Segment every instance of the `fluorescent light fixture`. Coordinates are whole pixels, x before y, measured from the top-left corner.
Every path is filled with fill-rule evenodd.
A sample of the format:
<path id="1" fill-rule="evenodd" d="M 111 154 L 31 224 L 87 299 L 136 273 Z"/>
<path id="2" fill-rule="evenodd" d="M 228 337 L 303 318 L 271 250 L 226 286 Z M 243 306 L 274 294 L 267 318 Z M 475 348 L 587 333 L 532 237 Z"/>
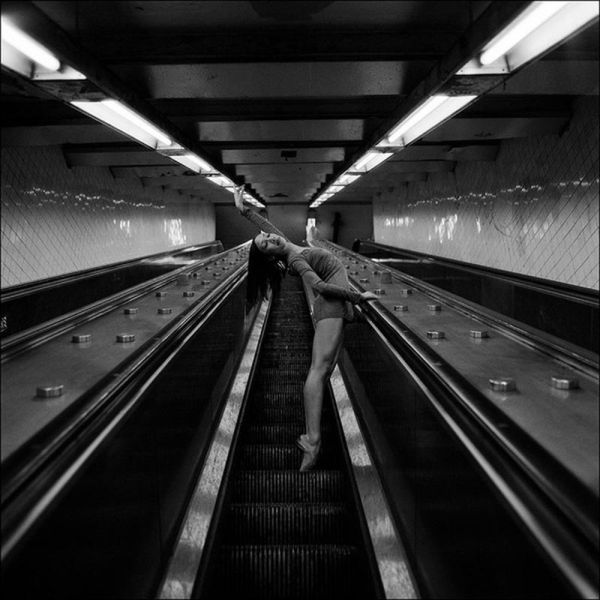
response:
<path id="1" fill-rule="evenodd" d="M 568 2 L 554 1 L 545 1 L 533 2 L 523 13 L 489 43 L 479 57 L 481 64 L 486 65 L 490 64 L 500 57 L 504 55 L 513 47 L 541 25 L 565 6 Z"/>
<path id="2" fill-rule="evenodd" d="M 599 13 L 599 3 L 595 1 L 571 1 L 565 2 L 551 1 L 549 2 L 533 2 L 512 22 L 484 46 L 481 55 L 467 62 L 456 74 L 461 75 L 480 75 L 512 72 L 560 44 L 597 20 Z"/>
<path id="3" fill-rule="evenodd" d="M 164 133 L 152 124 L 130 109 L 118 101 L 113 99 L 108 99 L 102 101 L 106 107 L 125 118 L 141 129 L 146 131 L 151 135 L 164 144 L 168 146 L 172 144 L 172 140 Z"/>
<path id="4" fill-rule="evenodd" d="M 191 153 L 180 155 L 170 155 L 169 158 L 176 161 L 185 166 L 196 172 L 205 171 L 210 172 L 215 170 L 205 161 L 196 155 Z"/>
<path id="5" fill-rule="evenodd" d="M 172 145 L 172 140 L 161 131 L 138 115 L 115 100 L 110 99 L 99 101 L 70 101 L 73 106 L 108 125 L 146 145 L 156 150 L 160 143 L 167 146 Z"/>
<path id="6" fill-rule="evenodd" d="M 351 171 L 368 171 L 374 168 L 389 158 L 393 153 L 380 152 L 371 150 L 362 157 L 348 170 Z"/>
<path id="7" fill-rule="evenodd" d="M 392 143 L 399 139 L 400 137 L 414 125 L 434 111 L 447 100 L 448 96 L 441 94 L 439 95 L 435 95 L 429 98 L 420 106 L 413 111 L 398 124 L 395 128 L 391 130 L 387 137 L 388 142 Z"/>
<path id="8" fill-rule="evenodd" d="M 476 95 L 460 96 L 448 96 L 443 94 L 439 94 L 432 97 L 421 106 L 411 113 L 396 126 L 382 143 L 380 148 L 385 148 L 387 144 L 396 142 L 399 136 L 402 136 L 402 145 L 405 146 L 413 142 L 458 112 L 478 97 Z"/>
<path id="9" fill-rule="evenodd" d="M 234 183 L 228 178 L 223 175 L 216 176 L 210 176 L 206 178 L 213 183 L 222 187 L 226 188 L 230 187 L 234 188 Z"/>
<path id="10" fill-rule="evenodd" d="M 337 182 L 342 185 L 348 185 L 350 184 L 360 177 L 360 175 L 356 174 L 357 175 L 344 174 L 338 178 Z"/>
<path id="11" fill-rule="evenodd" d="M 7 43 L 36 63 L 52 71 L 58 71 L 60 68 L 60 62 L 52 53 L 39 43 L 16 27 L 7 18 L 1 17 L 1 35 L 2 41 Z"/>

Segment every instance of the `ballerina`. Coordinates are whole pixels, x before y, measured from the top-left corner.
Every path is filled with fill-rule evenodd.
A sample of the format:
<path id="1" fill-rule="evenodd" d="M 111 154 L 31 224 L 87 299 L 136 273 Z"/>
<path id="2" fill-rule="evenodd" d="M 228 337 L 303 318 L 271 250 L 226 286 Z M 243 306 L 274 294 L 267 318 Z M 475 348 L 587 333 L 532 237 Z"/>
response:
<path id="1" fill-rule="evenodd" d="M 261 231 L 253 240 L 249 254 L 247 300 L 249 304 L 254 304 L 258 298 L 265 298 L 269 287 L 277 293 L 286 270 L 301 277 L 304 283 L 311 287 L 317 295 L 313 307 L 313 319 L 315 323 L 311 365 L 303 390 L 306 431 L 295 441 L 304 454 L 299 471 L 310 470 L 317 461 L 321 446 L 321 417 L 324 387 L 337 361 L 342 344 L 344 325 L 354 319 L 353 304 L 379 299 L 372 292 L 359 293 L 351 289 L 344 266 L 334 254 L 323 248 L 299 246 L 293 243 L 267 219 L 243 205 L 243 186 L 235 189 L 234 197 L 236 206 L 242 215 L 258 226 Z"/>

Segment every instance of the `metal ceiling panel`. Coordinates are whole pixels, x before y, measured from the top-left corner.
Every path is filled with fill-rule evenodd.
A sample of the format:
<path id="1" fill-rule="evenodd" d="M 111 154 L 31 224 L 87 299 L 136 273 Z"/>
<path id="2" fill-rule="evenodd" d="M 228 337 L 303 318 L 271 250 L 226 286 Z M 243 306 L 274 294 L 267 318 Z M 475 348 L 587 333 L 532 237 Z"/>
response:
<path id="1" fill-rule="evenodd" d="M 599 81 L 598 74 L 600 70 L 600 63 L 596 60 L 577 61 L 573 60 L 566 61 L 538 61 L 533 63 L 514 75 L 504 84 L 493 89 L 490 94 L 524 94 L 547 95 L 599 95 Z"/>
<path id="2" fill-rule="evenodd" d="M 431 61 L 365 61 L 357 63 L 347 62 L 294 63 L 206 64 L 131 65 L 113 67 L 114 72 L 122 79 L 145 91 L 147 95 L 155 99 L 184 98 L 269 98 L 392 95 L 404 93 L 426 75 L 432 65 Z"/>
<path id="3" fill-rule="evenodd" d="M 188 169 L 185 167 L 173 165 L 173 167 L 167 166 L 147 166 L 143 167 L 139 166 L 129 167 L 112 167 L 111 170 L 113 177 L 118 178 L 129 178 L 133 177 L 142 179 L 145 178 L 174 177 L 183 175 Z"/>
<path id="4" fill-rule="evenodd" d="M 389 162 L 382 165 L 378 172 L 385 173 L 403 173 L 426 172 L 447 172 L 453 170 L 455 165 L 454 161 L 396 161 L 394 162 Z"/>
<path id="5" fill-rule="evenodd" d="M 417 27 L 429 26 L 439 28 L 447 28 L 448 23 L 453 23 L 455 29 L 462 29 L 488 6 L 491 2 L 470 2 L 463 0 L 449 2 L 442 0 L 424 2 L 416 1 L 391 2 L 384 0 L 369 0 L 346 2 L 308 2 L 296 0 L 285 2 L 257 2 L 205 0 L 198 2 L 174 0 L 154 0 L 146 3 L 135 0 L 121 0 L 117 3 L 107 0 L 85 3 L 85 10 L 72 1 L 43 1 L 32 2 L 55 20 L 67 31 L 88 37 L 97 36 L 104 32 L 145 32 L 170 31 L 174 32 L 227 30 L 234 28 L 257 29 L 295 27 L 309 24 L 313 26 L 333 26 L 364 27 L 401 26 L 409 22 Z"/>
<path id="6" fill-rule="evenodd" d="M 88 125 L 54 125 L 30 127 L 2 127 L 2 146 L 42 146 L 67 144 L 121 142 L 128 141 L 128 138 L 114 130 L 98 124 Z"/>
<path id="7" fill-rule="evenodd" d="M 150 150 L 146 151 L 142 150 L 135 152 L 108 152 L 104 151 L 90 152 L 81 152 L 65 150 L 64 154 L 67 164 L 71 166 L 84 166 L 103 167 L 133 165 L 171 165 L 172 161 Z"/>
<path id="8" fill-rule="evenodd" d="M 285 164 L 279 165 L 237 165 L 235 174 L 255 177 L 260 180 L 266 180 L 267 178 L 275 176 L 273 180 L 278 180 L 286 177 L 302 179 L 307 176 L 317 176 L 331 174 L 334 167 L 330 164 L 307 164 L 301 165 Z"/>
<path id="9" fill-rule="evenodd" d="M 305 141 L 334 139 L 339 140 L 361 140 L 363 131 L 363 121 L 357 119 L 329 120 L 306 120 L 218 122 L 198 123 L 198 136 L 200 141 L 230 141 L 239 140 L 244 141 L 263 140 L 301 140 Z"/>
<path id="10" fill-rule="evenodd" d="M 248 150 L 223 150 L 222 155 L 223 163 L 230 164 L 270 164 L 274 163 L 293 164 L 324 162 L 338 162 L 344 160 L 344 148 L 313 148 L 291 149 L 281 148 L 283 149 L 263 150 L 258 149 Z"/>
<path id="11" fill-rule="evenodd" d="M 506 139 L 559 133 L 568 123 L 568 117 L 556 117 L 554 118 L 509 118 L 481 119 L 455 118 L 450 120 L 423 138 L 427 142 L 441 142 L 453 140 Z"/>

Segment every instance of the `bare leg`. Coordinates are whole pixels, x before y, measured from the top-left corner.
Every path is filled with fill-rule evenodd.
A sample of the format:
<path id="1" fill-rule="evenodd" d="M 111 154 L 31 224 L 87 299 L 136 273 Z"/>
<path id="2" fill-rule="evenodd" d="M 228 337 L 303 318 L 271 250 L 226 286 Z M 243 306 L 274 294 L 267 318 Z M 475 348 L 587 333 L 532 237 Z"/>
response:
<path id="1" fill-rule="evenodd" d="M 316 323 L 315 332 L 313 343 L 311 367 L 304 386 L 304 401 L 307 439 L 313 445 L 321 441 L 321 416 L 324 387 L 335 365 L 343 339 L 343 318 L 330 318 L 321 320 Z"/>

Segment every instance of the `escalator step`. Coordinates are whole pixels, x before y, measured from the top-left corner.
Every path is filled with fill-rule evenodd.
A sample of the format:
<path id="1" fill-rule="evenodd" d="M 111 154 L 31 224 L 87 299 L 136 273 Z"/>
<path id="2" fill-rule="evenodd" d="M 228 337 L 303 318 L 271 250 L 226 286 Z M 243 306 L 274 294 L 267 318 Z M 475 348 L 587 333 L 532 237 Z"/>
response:
<path id="1" fill-rule="evenodd" d="M 247 427 L 243 434 L 242 443 L 254 443 L 277 444 L 293 443 L 296 438 L 304 432 L 305 428 L 303 423 L 295 422 L 287 424 L 275 423 L 269 425 L 258 424 Z"/>
<path id="2" fill-rule="evenodd" d="M 305 431 L 304 423 L 296 422 L 288 423 L 255 424 L 247 426 L 241 433 L 241 444 L 293 444 L 298 437 Z M 322 434 L 325 444 L 330 436 L 331 427 L 326 420 L 322 425 Z"/>
<path id="3" fill-rule="evenodd" d="M 239 448 L 239 458 L 238 468 L 248 470 L 262 470 L 271 469 L 275 470 L 292 469 L 298 469 L 302 459 L 302 451 L 292 443 L 285 445 L 247 445 Z M 320 469 L 330 469 L 340 467 L 339 453 L 331 451 L 326 442 L 324 442 L 316 467 Z"/>
<path id="4" fill-rule="evenodd" d="M 252 392 L 251 396 L 253 404 L 259 405 L 260 403 L 261 408 L 284 408 L 298 404 L 303 402 L 303 396 L 302 391 L 292 396 L 285 393 L 263 392 L 262 393 L 257 390 Z"/>
<path id="5" fill-rule="evenodd" d="M 224 535 L 224 543 L 265 544 L 350 544 L 354 542 L 351 535 L 353 531 L 345 504 L 318 503 L 292 504 L 288 503 L 270 504 L 231 504 L 226 517 Z"/>
<path id="6" fill-rule="evenodd" d="M 293 502 L 343 502 L 347 496 L 343 473 L 339 471 L 316 471 L 302 472 L 295 471 L 248 471 L 234 472 L 231 477 L 232 493 L 232 502 L 280 503 Z"/>
<path id="7" fill-rule="evenodd" d="M 216 563 L 217 579 L 220 583 L 218 592 L 220 597 L 301 598 L 356 596 L 356 580 L 348 575 L 357 571 L 358 555 L 354 546 L 340 545 L 274 545 L 270 546 L 254 545 L 242 545 L 226 546 L 220 548 L 219 559 Z"/>
<path id="8" fill-rule="evenodd" d="M 257 421 L 265 423 L 282 423 L 295 422 L 304 424 L 305 420 L 304 411 L 301 401 L 298 401 L 296 406 L 288 406 L 277 408 L 272 408 L 249 405 L 247 417 L 250 421 Z"/>

